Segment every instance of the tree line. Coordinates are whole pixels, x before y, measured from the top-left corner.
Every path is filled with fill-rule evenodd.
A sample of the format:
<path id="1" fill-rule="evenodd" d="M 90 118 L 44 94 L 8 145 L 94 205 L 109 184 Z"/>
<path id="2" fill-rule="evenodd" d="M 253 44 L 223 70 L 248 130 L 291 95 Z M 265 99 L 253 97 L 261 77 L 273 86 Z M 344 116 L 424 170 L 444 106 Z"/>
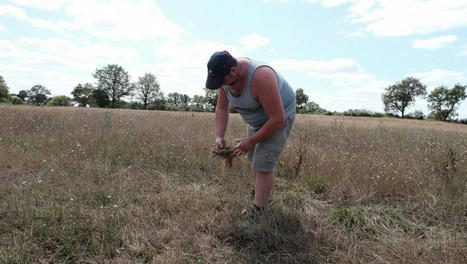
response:
<path id="1" fill-rule="evenodd" d="M 147 72 L 134 83 L 130 82 L 130 76 L 124 68 L 115 64 L 110 64 L 101 68 L 96 69 L 92 75 L 96 80 L 96 84 L 86 83 L 76 85 L 71 93 L 72 97 L 62 95 L 50 97 L 51 93 L 45 86 L 38 84 L 27 90 L 22 90 L 15 94 L 9 94 L 9 88 L 1 75 L 0 78 L 0 103 L 25 104 L 60 106 L 70 106 L 73 102 L 79 106 L 84 107 L 121 108 L 156 110 L 185 111 L 214 112 L 217 102 L 217 92 L 204 88 L 205 94 L 191 97 L 185 94 L 175 92 L 164 95 L 155 75 Z M 302 88 L 296 89 L 297 113 L 308 114 L 317 114 L 379 117 L 384 116 L 393 116 L 405 118 L 430 119 L 446 121 L 453 120 L 458 116 L 457 108 L 461 102 L 467 98 L 466 91 L 467 86 L 457 84 L 450 89 L 445 86 L 436 87 L 431 93 L 427 95 L 426 86 L 417 79 L 412 77 L 408 77 L 387 87 L 381 97 L 384 106 L 385 114 L 363 109 L 350 109 L 341 113 L 337 112 L 332 112 L 320 107 L 315 101 L 309 101 L 309 97 Z M 407 114 L 406 109 L 413 105 L 417 98 L 426 98 L 431 112 L 427 117 L 420 110 Z M 232 108 L 230 112 L 236 112 Z M 467 122 L 467 119 L 460 121 Z"/>

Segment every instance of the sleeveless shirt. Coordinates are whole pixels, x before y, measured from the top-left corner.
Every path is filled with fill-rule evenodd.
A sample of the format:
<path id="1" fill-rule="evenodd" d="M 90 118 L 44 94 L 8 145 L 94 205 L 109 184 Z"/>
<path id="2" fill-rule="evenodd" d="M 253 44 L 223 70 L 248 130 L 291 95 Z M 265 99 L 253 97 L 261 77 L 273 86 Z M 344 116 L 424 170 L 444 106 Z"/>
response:
<path id="1" fill-rule="evenodd" d="M 240 96 L 236 97 L 231 94 L 228 85 L 223 86 L 229 102 L 233 107 L 242 117 L 244 121 L 255 129 L 258 129 L 269 119 L 261 104 L 251 96 L 251 83 L 253 75 L 258 68 L 263 66 L 271 68 L 275 73 L 277 78 L 280 95 L 284 109 L 285 115 L 286 118 L 295 113 L 296 105 L 296 98 L 294 90 L 280 74 L 269 65 L 256 61 L 250 60 L 250 65 L 248 73 L 248 77 L 245 88 Z"/>

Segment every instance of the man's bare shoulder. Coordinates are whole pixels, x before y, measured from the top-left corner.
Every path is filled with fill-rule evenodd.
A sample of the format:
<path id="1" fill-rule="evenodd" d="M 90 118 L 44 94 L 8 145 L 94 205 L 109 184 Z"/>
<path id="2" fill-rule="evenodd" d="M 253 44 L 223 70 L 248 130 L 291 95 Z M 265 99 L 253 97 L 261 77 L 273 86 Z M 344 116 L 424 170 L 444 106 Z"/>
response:
<path id="1" fill-rule="evenodd" d="M 252 95 L 257 101 L 260 94 L 261 95 L 266 95 L 266 93 L 264 92 L 270 91 L 277 90 L 277 77 L 273 69 L 269 67 L 265 66 L 261 67 L 259 67 L 255 72 L 252 78 Z"/>
<path id="2" fill-rule="evenodd" d="M 276 80 L 276 75 L 273 69 L 267 66 L 262 66 L 258 68 L 257 68 L 253 76 L 252 82 L 253 81 L 261 81 L 259 82 L 266 81 L 272 81 Z"/>

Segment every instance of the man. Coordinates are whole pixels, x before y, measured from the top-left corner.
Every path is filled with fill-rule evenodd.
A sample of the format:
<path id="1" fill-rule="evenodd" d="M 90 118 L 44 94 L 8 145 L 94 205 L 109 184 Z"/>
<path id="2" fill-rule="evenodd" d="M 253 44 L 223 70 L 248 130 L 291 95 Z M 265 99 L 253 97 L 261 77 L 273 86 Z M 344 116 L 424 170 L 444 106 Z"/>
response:
<path id="1" fill-rule="evenodd" d="M 219 89 L 215 118 L 215 131 L 216 137 L 215 142 L 218 147 L 225 147 L 224 136 L 228 122 L 229 102 L 239 114 L 247 124 L 247 137 L 234 140 L 238 143 L 233 149 L 233 155 L 238 156 L 248 154 L 248 158 L 252 162 L 253 172 L 255 178 L 254 207 L 259 211 L 265 206 L 272 189 L 274 178 L 273 174 L 293 124 L 295 117 L 296 99 L 294 91 L 284 78 L 280 75 L 270 66 L 245 58 L 234 59 L 227 51 L 213 53 L 208 63 L 208 75 L 206 83 L 206 87 L 210 89 Z"/>

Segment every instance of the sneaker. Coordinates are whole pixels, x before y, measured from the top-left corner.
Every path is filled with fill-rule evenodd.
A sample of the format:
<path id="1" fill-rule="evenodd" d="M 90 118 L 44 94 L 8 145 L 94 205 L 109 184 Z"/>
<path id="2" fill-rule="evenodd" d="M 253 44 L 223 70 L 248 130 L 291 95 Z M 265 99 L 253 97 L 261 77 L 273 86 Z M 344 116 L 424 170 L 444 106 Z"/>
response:
<path id="1" fill-rule="evenodd" d="M 264 209 L 254 206 L 247 215 L 245 219 L 240 223 L 240 227 L 244 228 L 245 229 L 251 229 L 253 225 L 259 222 L 260 218 L 262 215 Z"/>
<path id="2" fill-rule="evenodd" d="M 244 200 L 249 202 L 249 201 L 253 202 L 254 200 L 255 193 L 255 189 L 253 188 L 249 193 L 244 196 Z"/>

